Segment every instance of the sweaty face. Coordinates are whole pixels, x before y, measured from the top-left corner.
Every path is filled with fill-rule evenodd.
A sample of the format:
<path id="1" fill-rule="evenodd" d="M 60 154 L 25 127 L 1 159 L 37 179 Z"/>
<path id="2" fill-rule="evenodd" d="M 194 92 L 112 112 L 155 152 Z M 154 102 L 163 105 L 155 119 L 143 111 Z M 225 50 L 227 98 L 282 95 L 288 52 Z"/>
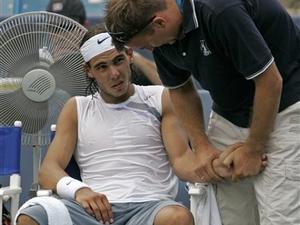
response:
<path id="1" fill-rule="evenodd" d="M 130 57 L 125 51 L 119 52 L 114 49 L 98 55 L 91 59 L 87 70 L 89 78 L 93 78 L 96 80 L 100 90 L 100 94 L 106 103 L 119 103 L 124 101 L 128 99 L 133 93 L 133 86 L 130 81 L 131 77 L 130 62 Z"/>

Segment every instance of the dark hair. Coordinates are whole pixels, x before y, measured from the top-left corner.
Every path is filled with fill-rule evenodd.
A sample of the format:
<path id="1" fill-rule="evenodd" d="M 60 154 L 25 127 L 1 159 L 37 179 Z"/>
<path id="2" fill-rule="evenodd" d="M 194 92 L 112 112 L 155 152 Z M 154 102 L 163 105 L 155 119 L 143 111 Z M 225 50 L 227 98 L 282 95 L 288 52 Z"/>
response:
<path id="1" fill-rule="evenodd" d="M 80 47 L 89 39 L 94 36 L 100 33 L 102 33 L 106 32 L 106 30 L 104 24 L 99 24 L 94 26 L 93 26 L 87 31 L 82 40 L 80 44 Z M 86 76 L 87 82 L 88 80 L 88 85 L 85 90 L 86 95 L 94 95 L 97 91 L 98 93 L 98 88 L 99 88 L 97 83 L 95 79 L 90 77 Z M 87 64 L 89 64 L 88 61 Z"/>
<path id="2" fill-rule="evenodd" d="M 147 32 L 149 30 L 146 29 L 148 25 L 153 19 L 155 13 L 162 10 L 166 9 L 166 5 L 165 0 L 111 0 L 106 4 L 105 11 L 105 18 L 106 28 L 109 34 L 112 36 L 114 44 L 118 50 L 125 45 L 136 35 L 140 32 L 143 31 Z"/>

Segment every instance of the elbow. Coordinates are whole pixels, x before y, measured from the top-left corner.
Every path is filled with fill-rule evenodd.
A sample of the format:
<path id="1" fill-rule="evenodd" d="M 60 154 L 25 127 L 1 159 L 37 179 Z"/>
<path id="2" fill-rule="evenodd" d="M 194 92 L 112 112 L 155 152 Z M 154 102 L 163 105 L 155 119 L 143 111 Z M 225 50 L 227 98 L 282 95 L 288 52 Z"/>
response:
<path id="1" fill-rule="evenodd" d="M 45 172 L 43 168 L 40 168 L 38 175 L 38 180 L 39 186 L 40 184 L 43 188 L 45 185 Z"/>
<path id="2" fill-rule="evenodd" d="M 283 80 L 280 74 L 276 74 L 278 75 L 274 77 L 276 78 L 274 78 L 271 86 L 274 92 L 279 94 L 280 95 L 282 90 L 283 82 Z"/>
<path id="3" fill-rule="evenodd" d="M 41 168 L 39 170 L 38 177 L 38 181 L 39 185 L 43 188 L 50 188 L 49 183 L 49 171 L 51 171 L 51 169 L 47 168 L 48 167 L 44 164 L 42 164 Z"/>

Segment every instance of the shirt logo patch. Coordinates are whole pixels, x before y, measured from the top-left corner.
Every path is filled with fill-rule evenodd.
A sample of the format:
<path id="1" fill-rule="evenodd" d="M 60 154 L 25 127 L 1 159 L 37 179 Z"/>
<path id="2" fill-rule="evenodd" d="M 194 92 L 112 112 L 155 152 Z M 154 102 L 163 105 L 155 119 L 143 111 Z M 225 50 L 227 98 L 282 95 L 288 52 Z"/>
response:
<path id="1" fill-rule="evenodd" d="M 204 40 L 200 40 L 200 46 L 201 52 L 202 52 L 204 56 L 208 56 L 212 54 L 212 53 L 208 47 L 206 41 Z"/>

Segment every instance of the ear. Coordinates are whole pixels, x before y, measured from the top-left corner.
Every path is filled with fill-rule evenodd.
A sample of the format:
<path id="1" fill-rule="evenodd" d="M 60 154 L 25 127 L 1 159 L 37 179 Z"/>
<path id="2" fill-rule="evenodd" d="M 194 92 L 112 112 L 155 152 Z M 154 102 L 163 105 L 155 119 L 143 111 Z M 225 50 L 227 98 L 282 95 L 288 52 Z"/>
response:
<path id="1" fill-rule="evenodd" d="M 160 29 L 164 29 L 166 26 L 167 21 L 166 20 L 164 17 L 160 16 L 156 16 L 153 20 L 152 25 L 153 23 L 153 28 Z"/>
<path id="2" fill-rule="evenodd" d="M 89 78 L 94 78 L 91 72 L 90 71 L 90 67 L 88 63 L 84 63 L 83 66 L 84 69 L 86 73 Z"/>
<path id="3" fill-rule="evenodd" d="M 129 58 L 131 64 L 133 61 L 133 49 L 131 48 L 126 48 L 125 53 L 126 51 L 126 54 Z"/>

